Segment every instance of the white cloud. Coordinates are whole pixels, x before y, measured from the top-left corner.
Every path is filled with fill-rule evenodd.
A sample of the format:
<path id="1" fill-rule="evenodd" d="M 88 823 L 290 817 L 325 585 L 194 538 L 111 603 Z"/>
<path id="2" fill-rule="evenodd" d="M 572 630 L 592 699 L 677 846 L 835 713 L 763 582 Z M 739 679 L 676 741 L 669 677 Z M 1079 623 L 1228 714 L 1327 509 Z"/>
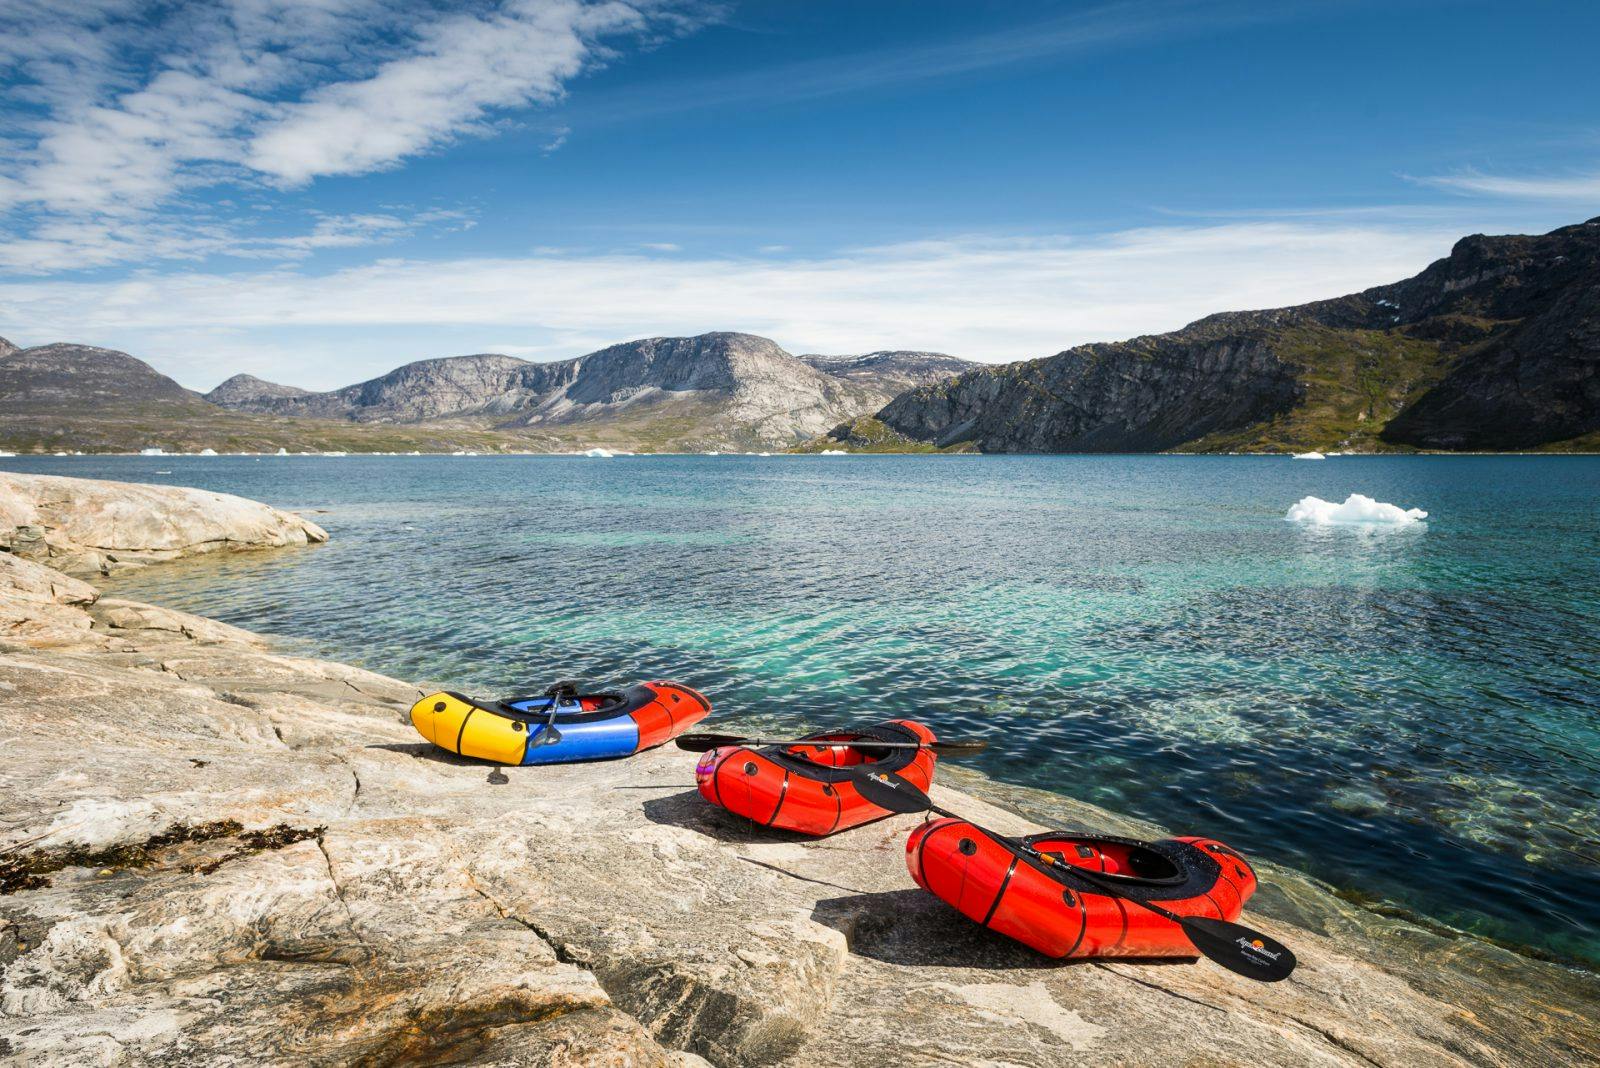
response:
<path id="1" fill-rule="evenodd" d="M 413 234 L 459 230 L 472 227 L 476 220 L 461 210 L 432 209 L 418 212 L 322 215 L 302 232 L 260 234 L 260 216 L 247 220 L 250 225 L 203 216 L 175 222 L 148 216 L 132 219 L 97 216 L 62 216 L 40 220 L 29 235 L 0 242 L 0 270 L 33 275 L 127 264 L 177 260 L 199 260 L 218 253 L 245 259 L 302 260 L 318 250 L 387 244 Z"/>
<path id="2" fill-rule="evenodd" d="M 368 78 L 317 87 L 304 101 L 285 106 L 278 117 L 255 132 L 244 161 L 252 169 L 292 184 L 325 175 L 366 173 L 433 147 L 478 124 L 489 111 L 555 100 L 564 82 L 579 73 L 595 55 L 594 41 L 601 35 L 642 30 L 646 21 L 637 9 L 622 3 L 583 4 L 572 0 L 510 0 L 492 14 L 450 16 L 422 29 L 411 53 L 384 63 Z"/>
<path id="3" fill-rule="evenodd" d="M 586 255 L 560 251 L 518 258 L 384 261 L 315 276 L 284 269 L 252 274 L 172 274 L 106 282 L 40 281 L 0 285 L 0 334 L 22 344 L 69 338 L 129 350 L 200 386 L 239 370 L 228 353 L 272 348 L 294 353 L 275 373 L 297 384 L 330 388 L 376 374 L 408 359 L 485 350 L 522 335 L 521 354 L 544 358 L 568 357 L 629 337 L 732 329 L 772 336 L 791 351 L 858 352 L 892 348 L 934 349 L 992 362 L 1045 355 L 1078 343 L 1169 330 L 1215 311 L 1280 306 L 1334 296 L 1409 276 L 1449 249 L 1457 230 L 1274 222 L 1149 228 L 1092 237 L 948 238 L 849 251 L 813 259 L 655 257 L 641 254 Z M 363 340 L 403 333 L 406 348 Z"/>
<path id="4" fill-rule="evenodd" d="M 1463 193 L 1515 199 L 1573 201 L 1588 202 L 1600 208 L 1600 172 L 1559 176 L 1516 176 L 1483 174 L 1475 172 L 1465 172 L 1461 174 L 1423 177 L 1414 180 L 1422 184 Z"/>
<path id="5" fill-rule="evenodd" d="M 566 81 L 614 55 L 607 41 L 648 39 L 652 33 L 692 28 L 699 0 L 493 0 L 450 14 L 420 0 L 221 0 L 207 5 L 159 5 L 127 0 L 0 0 L 0 144 L 9 165 L 0 183 L 0 214 L 11 237 L 0 261 L 16 270 L 55 270 L 229 249 L 217 213 L 195 225 L 185 195 L 220 183 L 297 185 L 323 175 L 359 174 L 388 167 L 463 135 L 484 132 L 499 115 L 557 99 Z M 131 241 L 97 241 L 80 264 L 58 255 L 63 225 L 83 237 L 112 220 L 123 233 L 158 230 L 169 237 L 136 254 Z"/>

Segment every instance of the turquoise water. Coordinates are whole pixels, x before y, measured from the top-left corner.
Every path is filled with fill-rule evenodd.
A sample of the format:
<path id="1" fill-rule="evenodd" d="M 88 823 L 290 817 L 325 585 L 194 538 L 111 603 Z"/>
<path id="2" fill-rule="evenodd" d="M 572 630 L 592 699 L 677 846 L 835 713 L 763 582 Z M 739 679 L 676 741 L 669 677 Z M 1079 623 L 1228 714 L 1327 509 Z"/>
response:
<path id="1" fill-rule="evenodd" d="M 305 649 L 400 676 L 498 696 L 569 676 L 608 682 L 672 676 L 708 693 L 719 716 L 797 731 L 898 714 L 923 718 L 944 735 L 989 737 L 993 748 L 974 764 L 994 777 L 1037 785 L 1222 840 L 1447 923 L 1593 965 L 1600 959 L 1600 636 L 1600 458 L 1518 457 L 1335 458 L 1319 463 L 1247 457 L 354 458 L 80 458 L 0 460 L 9 469 L 203 486 L 297 508 L 318 508 L 335 539 L 326 548 L 160 567 L 119 581 L 118 591 L 304 640 Z M 1353 491 L 1433 513 L 1427 524 L 1397 529 L 1302 528 L 1280 518 L 1304 494 L 1340 500 Z"/>

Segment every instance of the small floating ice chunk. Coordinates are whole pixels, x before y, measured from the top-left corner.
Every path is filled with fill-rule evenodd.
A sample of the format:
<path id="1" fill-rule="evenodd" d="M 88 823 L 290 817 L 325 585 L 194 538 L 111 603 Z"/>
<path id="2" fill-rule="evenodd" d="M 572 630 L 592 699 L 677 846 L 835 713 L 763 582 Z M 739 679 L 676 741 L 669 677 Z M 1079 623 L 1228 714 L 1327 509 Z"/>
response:
<path id="1" fill-rule="evenodd" d="M 1298 460 L 1322 460 L 1326 458 L 1323 453 L 1314 450 L 1306 452 L 1293 454 L 1292 458 Z"/>
<path id="2" fill-rule="evenodd" d="M 208 447 L 203 449 L 196 455 L 203 456 L 215 456 L 219 454 L 213 449 Z"/>
<path id="3" fill-rule="evenodd" d="M 828 456 L 839 456 L 848 455 L 848 450 L 829 450 L 823 450 L 817 455 Z"/>
<path id="4" fill-rule="evenodd" d="M 1406 525 L 1426 519 L 1429 513 L 1417 508 L 1406 509 L 1359 494 L 1353 493 L 1340 505 L 1312 496 L 1304 497 L 1290 508 L 1285 517 L 1286 521 L 1317 525 Z"/>
<path id="5" fill-rule="evenodd" d="M 582 454 L 587 457 L 606 458 L 610 458 L 616 455 L 613 451 L 600 447 L 596 447 L 586 451 Z"/>

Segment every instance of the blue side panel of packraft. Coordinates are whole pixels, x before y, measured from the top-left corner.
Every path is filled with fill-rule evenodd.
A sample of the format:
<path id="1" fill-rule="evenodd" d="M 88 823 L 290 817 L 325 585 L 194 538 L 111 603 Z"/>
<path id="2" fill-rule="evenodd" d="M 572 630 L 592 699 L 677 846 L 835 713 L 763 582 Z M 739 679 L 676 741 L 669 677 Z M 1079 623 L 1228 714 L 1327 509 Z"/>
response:
<path id="1" fill-rule="evenodd" d="M 623 715 L 617 717 L 569 724 L 557 722 L 557 728 L 561 736 L 560 741 L 546 745 L 529 745 L 522 763 L 526 765 L 550 764 L 614 758 L 633 754 L 639 747 L 639 728 L 631 716 Z M 511 706 L 520 710 L 535 712 L 548 711 L 548 699 L 536 699 L 511 702 Z M 536 742 L 545 729 L 543 723 L 530 724 L 531 740 Z"/>

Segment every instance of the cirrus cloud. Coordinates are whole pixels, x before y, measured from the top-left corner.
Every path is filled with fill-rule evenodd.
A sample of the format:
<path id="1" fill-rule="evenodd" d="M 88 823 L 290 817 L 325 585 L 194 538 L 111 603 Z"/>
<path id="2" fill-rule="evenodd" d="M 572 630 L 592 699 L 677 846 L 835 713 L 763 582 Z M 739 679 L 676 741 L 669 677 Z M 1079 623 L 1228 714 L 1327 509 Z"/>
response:
<path id="1" fill-rule="evenodd" d="M 1587 202 L 1600 207 L 1600 172 L 1559 175 L 1497 175 L 1468 171 L 1457 174 L 1432 176 L 1413 179 L 1421 184 L 1460 193 L 1499 197 L 1510 199 L 1570 201 Z"/>

